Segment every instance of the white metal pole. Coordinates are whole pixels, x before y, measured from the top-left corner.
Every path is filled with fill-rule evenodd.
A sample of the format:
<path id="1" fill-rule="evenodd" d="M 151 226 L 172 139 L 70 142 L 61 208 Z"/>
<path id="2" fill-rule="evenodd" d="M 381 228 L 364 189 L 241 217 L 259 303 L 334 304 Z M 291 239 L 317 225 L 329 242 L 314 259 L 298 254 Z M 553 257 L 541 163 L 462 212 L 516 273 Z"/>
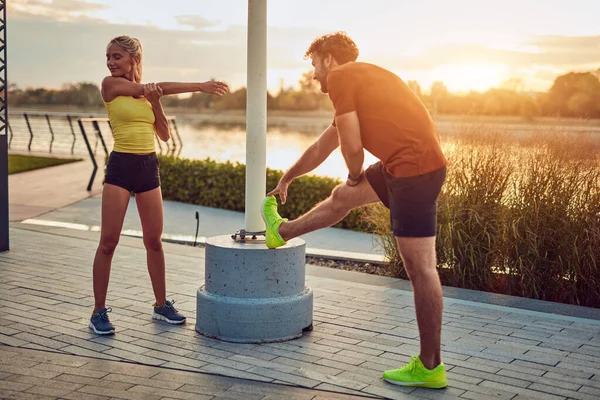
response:
<path id="1" fill-rule="evenodd" d="M 266 192 L 266 144 L 267 88 L 267 0 L 248 0 L 247 65 L 247 76 L 246 137 L 246 178 L 245 201 L 245 229 L 249 232 L 264 231 L 264 224 L 261 217 L 260 208 Z"/>

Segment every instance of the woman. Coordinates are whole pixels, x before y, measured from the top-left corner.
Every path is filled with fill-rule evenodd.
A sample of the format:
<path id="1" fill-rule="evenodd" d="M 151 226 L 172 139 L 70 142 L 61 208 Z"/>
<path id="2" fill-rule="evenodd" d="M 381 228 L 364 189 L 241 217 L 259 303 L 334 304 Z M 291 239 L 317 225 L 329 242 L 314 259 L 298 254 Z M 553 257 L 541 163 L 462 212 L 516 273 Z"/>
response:
<path id="1" fill-rule="evenodd" d="M 153 318 L 176 324 L 184 323 L 186 318 L 175 309 L 172 302 L 166 300 L 165 263 L 161 240 L 163 225 L 163 213 L 158 160 L 155 152 L 154 135 L 166 142 L 170 138 L 168 122 L 160 102 L 160 96 L 190 92 L 201 92 L 222 95 L 228 91 L 227 84 L 211 80 L 203 83 L 178 83 L 174 82 L 142 84 L 142 46 L 138 39 L 127 36 L 120 36 L 111 40 L 107 47 L 107 65 L 111 75 L 104 78 L 101 90 L 114 136 L 114 147 L 108 160 L 102 198 L 102 218 L 100 242 L 95 256 L 93 268 L 93 282 L 95 305 L 89 326 L 97 334 L 113 334 L 115 330 L 107 315 L 108 310 L 105 304 L 113 255 L 118 242 L 131 193 L 134 193 L 143 231 L 143 241 L 147 255 L 147 264 L 155 298 Z"/>

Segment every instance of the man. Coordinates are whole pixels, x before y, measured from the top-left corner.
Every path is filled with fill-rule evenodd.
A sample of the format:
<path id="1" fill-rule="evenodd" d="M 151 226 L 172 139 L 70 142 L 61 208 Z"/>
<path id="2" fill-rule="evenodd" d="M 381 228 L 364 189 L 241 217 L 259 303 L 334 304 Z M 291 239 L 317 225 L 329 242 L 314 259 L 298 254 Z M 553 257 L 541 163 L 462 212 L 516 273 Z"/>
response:
<path id="1" fill-rule="evenodd" d="M 420 336 L 420 354 L 411 358 L 409 364 L 401 368 L 383 372 L 385 381 L 398 385 L 440 388 L 447 386 L 445 368 L 441 360 L 442 289 L 436 268 L 435 242 L 437 209 L 437 199 L 446 175 L 446 160 L 442 152 L 435 126 L 425 107 L 407 85 L 393 73 L 375 65 L 355 61 L 358 55 L 357 45 L 343 32 L 336 32 L 314 39 L 304 58 L 311 58 L 314 69 L 314 78 L 320 83 L 322 92 L 329 94 L 335 109 L 334 121 L 319 138 L 282 177 L 277 186 L 264 200 L 262 213 L 266 226 L 266 244 L 270 249 L 282 246 L 289 240 L 315 230 L 334 225 L 355 208 L 380 201 L 390 209 L 391 226 L 414 292 L 416 313 Z M 296 178 L 313 170 L 325 160 L 339 145 L 349 171 L 346 183 L 336 187 L 328 198 L 304 215 L 292 222 L 278 215 L 275 194 L 279 194 L 282 204 L 286 202 L 288 186 Z M 363 170 L 364 148 L 378 158 L 379 162 Z"/>

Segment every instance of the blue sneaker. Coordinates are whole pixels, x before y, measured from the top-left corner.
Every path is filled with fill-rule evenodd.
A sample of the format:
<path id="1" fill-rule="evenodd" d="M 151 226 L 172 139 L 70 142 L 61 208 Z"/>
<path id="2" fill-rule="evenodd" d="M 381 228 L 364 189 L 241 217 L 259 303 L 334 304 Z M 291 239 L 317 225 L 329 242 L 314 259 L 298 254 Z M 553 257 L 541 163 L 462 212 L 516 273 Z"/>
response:
<path id="1" fill-rule="evenodd" d="M 115 329 L 112 323 L 111 323 L 107 314 L 108 312 L 112 312 L 112 308 L 102 308 L 92 315 L 89 326 L 96 334 L 101 335 L 109 335 L 115 333 Z"/>
<path id="2" fill-rule="evenodd" d="M 154 309 L 152 317 L 153 319 L 162 320 L 167 322 L 171 324 L 182 324 L 186 322 L 186 317 L 182 315 L 177 311 L 173 305 L 176 300 L 170 301 L 167 300 L 163 306 L 158 306 L 154 305 Z"/>

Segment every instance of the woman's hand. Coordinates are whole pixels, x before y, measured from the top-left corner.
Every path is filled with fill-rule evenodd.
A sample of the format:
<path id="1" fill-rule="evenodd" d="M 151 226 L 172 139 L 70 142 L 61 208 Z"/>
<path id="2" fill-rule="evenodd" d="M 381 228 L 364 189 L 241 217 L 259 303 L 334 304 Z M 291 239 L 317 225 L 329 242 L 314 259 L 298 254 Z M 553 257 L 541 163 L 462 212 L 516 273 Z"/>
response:
<path id="1" fill-rule="evenodd" d="M 207 81 L 200 84 L 201 92 L 218 95 L 221 96 L 227 93 L 229 89 L 227 84 L 219 81 Z"/>
<path id="2" fill-rule="evenodd" d="M 154 83 L 146 83 L 148 84 L 144 84 L 144 96 L 151 104 L 155 104 L 160 101 L 160 97 L 164 94 L 160 86 Z"/>

